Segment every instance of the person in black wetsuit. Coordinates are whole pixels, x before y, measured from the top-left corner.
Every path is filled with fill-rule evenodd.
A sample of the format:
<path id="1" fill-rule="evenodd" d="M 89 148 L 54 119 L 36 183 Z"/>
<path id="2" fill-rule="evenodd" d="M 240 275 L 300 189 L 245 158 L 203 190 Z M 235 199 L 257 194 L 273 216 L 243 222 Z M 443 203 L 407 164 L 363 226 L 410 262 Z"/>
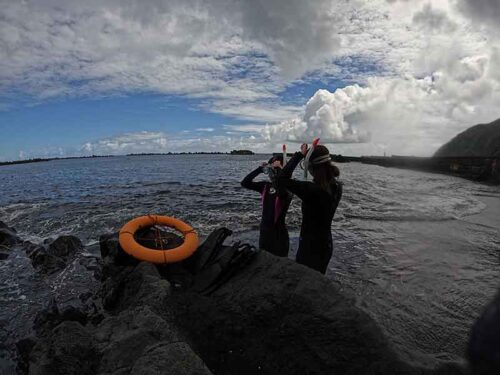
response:
<path id="1" fill-rule="evenodd" d="M 342 195 L 342 184 L 335 178 L 339 176 L 339 169 L 332 163 L 328 149 L 321 145 L 315 147 L 306 166 L 313 177 L 313 182 L 295 180 L 291 178 L 292 172 L 308 152 L 307 144 L 303 144 L 300 152 L 296 152 L 284 168 L 278 179 L 278 186 L 287 190 L 299 197 L 302 201 L 302 222 L 298 249 L 296 257 L 296 261 L 320 272 L 325 273 L 332 254 L 333 244 L 332 245 L 331 225 L 334 215 Z"/>
<path id="2" fill-rule="evenodd" d="M 253 190 L 261 194 L 262 200 L 262 216 L 260 225 L 259 248 L 263 249 L 275 255 L 287 258 L 289 249 L 289 236 L 285 221 L 286 216 L 292 197 L 292 195 L 285 189 L 278 189 L 276 183 L 276 177 L 280 172 L 283 162 L 283 156 L 279 155 L 271 158 L 268 163 L 261 166 L 256 169 L 249 174 L 241 181 L 241 185 L 245 188 Z M 265 168 L 269 171 L 271 181 L 261 181 L 257 182 L 253 181 L 259 174 L 264 173 Z"/>

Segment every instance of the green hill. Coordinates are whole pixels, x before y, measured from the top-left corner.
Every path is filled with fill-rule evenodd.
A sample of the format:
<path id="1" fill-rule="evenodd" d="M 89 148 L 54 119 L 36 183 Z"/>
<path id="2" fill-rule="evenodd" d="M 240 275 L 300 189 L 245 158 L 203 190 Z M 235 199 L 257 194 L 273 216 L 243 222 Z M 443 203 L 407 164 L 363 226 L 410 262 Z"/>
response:
<path id="1" fill-rule="evenodd" d="M 453 157 L 460 156 L 471 157 L 475 156 L 480 157 L 489 157 L 496 156 L 500 157 L 500 119 L 499 119 L 489 124 L 482 124 L 474 126 L 457 135 L 451 140 L 438 149 L 434 156 L 437 157 Z"/>

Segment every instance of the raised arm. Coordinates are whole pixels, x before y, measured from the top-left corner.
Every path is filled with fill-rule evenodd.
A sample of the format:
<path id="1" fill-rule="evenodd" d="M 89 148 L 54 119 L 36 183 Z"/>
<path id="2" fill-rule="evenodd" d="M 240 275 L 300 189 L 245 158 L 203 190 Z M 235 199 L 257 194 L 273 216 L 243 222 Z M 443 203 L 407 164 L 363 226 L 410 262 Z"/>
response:
<path id="1" fill-rule="evenodd" d="M 296 152 L 283 168 L 281 172 L 280 177 L 285 178 L 291 178 L 295 169 L 300 162 L 303 158 L 304 157 L 302 153 L 303 152 Z"/>
<path id="2" fill-rule="evenodd" d="M 248 189 L 256 191 L 260 193 L 262 192 L 263 188 L 264 187 L 263 182 L 255 182 L 253 181 L 259 174 L 263 172 L 263 170 L 262 166 L 259 166 L 258 168 L 248 174 L 241 182 L 241 186 Z"/>
<path id="3" fill-rule="evenodd" d="M 301 181 L 296 180 L 291 178 L 294 170 L 299 163 L 303 159 L 304 155 L 302 152 L 296 152 L 293 156 L 288 162 L 279 175 L 278 180 L 278 185 L 279 189 L 285 189 L 296 195 L 303 200 L 307 200 L 312 197 L 317 193 L 317 186 L 311 182 Z"/>
<path id="4" fill-rule="evenodd" d="M 294 179 L 286 178 L 278 178 L 278 184 L 280 189 L 285 189 L 299 197 L 301 200 L 306 201 L 317 196 L 320 188 L 315 184 L 311 182 L 305 181 L 299 181 Z"/>

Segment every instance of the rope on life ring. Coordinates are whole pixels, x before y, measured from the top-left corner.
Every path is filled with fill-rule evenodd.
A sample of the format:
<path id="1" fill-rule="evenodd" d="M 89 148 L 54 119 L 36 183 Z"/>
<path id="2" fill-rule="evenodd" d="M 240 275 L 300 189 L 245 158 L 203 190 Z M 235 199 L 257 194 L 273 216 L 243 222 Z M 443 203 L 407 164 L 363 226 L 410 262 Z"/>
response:
<path id="1" fill-rule="evenodd" d="M 158 264 L 176 263 L 185 259 L 192 255 L 198 249 L 199 240 L 198 236 L 194 229 L 189 225 L 178 219 L 172 217 L 153 215 L 148 215 L 136 218 L 130 221 L 123 226 L 119 233 L 119 241 L 120 245 L 125 252 L 135 258 L 140 260 Z M 134 236 L 137 231 L 144 228 L 153 226 L 156 225 L 161 225 L 173 228 L 182 233 L 184 237 L 184 243 L 176 248 L 165 250 L 160 250 L 148 248 L 138 243 Z"/>

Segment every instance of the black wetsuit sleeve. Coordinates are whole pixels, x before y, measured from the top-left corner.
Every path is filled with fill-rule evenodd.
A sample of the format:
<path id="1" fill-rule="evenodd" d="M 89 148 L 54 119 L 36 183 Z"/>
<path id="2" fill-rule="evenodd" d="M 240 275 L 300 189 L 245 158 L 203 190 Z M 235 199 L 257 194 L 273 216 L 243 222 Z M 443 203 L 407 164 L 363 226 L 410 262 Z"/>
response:
<path id="1" fill-rule="evenodd" d="M 314 184 L 310 182 L 304 181 L 300 181 L 292 179 L 286 179 L 286 178 L 280 181 L 280 186 L 281 186 L 297 196 L 304 201 L 310 200 L 308 199 L 313 198 L 318 194 L 318 187 Z"/>
<path id="2" fill-rule="evenodd" d="M 276 187 L 278 191 L 279 197 L 285 197 L 291 200 L 291 194 L 286 188 L 284 184 L 279 182 L 282 179 L 290 179 L 295 169 L 302 158 L 303 157 L 301 152 L 296 152 L 293 156 L 287 163 L 284 168 L 280 170 L 276 183 Z"/>
<path id="3" fill-rule="evenodd" d="M 256 191 L 260 193 L 261 193 L 264 187 L 265 182 L 254 182 L 253 180 L 261 173 L 263 172 L 262 167 L 258 167 L 258 168 L 248 174 L 241 182 L 241 186 L 248 189 Z"/>
<path id="4" fill-rule="evenodd" d="M 285 178 L 290 179 L 292 176 L 295 169 L 300 162 L 304 156 L 301 152 L 296 152 L 292 157 L 286 164 L 284 168 L 282 170 L 280 174 L 280 178 Z"/>
<path id="5" fill-rule="evenodd" d="M 304 156 L 301 152 L 296 152 L 292 158 L 288 162 L 280 174 L 278 180 L 278 185 L 280 189 L 286 189 L 292 193 L 296 195 L 302 200 L 308 200 L 309 198 L 314 196 L 317 192 L 318 187 L 316 185 L 309 182 L 291 179 L 291 176 L 294 170 Z"/>

